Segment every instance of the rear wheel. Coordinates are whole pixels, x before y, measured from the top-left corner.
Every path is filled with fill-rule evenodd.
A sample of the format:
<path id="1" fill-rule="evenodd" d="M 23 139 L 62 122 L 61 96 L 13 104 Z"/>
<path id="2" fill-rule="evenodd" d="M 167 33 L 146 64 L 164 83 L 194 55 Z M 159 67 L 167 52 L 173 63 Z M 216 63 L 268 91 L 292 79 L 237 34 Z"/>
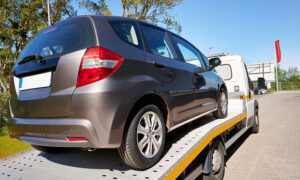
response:
<path id="1" fill-rule="evenodd" d="M 258 112 L 256 112 L 254 118 L 253 127 L 251 127 L 251 133 L 254 133 L 255 134 L 259 132 L 259 119 Z"/>
<path id="2" fill-rule="evenodd" d="M 149 168 L 159 161 L 164 149 L 165 141 L 165 123 L 162 114 L 160 110 L 157 106 L 153 105 L 146 105 L 138 111 L 131 122 L 129 126 L 125 131 L 122 143 L 119 149 L 120 156 L 125 164 L 131 167 L 138 169 L 145 169 Z"/>
<path id="3" fill-rule="evenodd" d="M 227 117 L 228 109 L 228 100 L 226 92 L 224 89 L 221 89 L 220 94 L 219 92 L 218 103 L 217 111 L 216 111 L 212 114 L 214 115 L 216 119 L 221 119 Z"/>
<path id="4" fill-rule="evenodd" d="M 210 165 L 211 169 L 209 174 L 203 174 L 203 180 L 222 180 L 224 176 L 225 170 L 225 166 L 224 149 L 225 149 L 222 142 L 218 140 L 213 143 L 212 148 L 210 152 L 211 153 L 210 157 L 211 157 Z"/>
<path id="5" fill-rule="evenodd" d="M 51 153 L 56 153 L 62 151 L 62 148 L 53 147 L 41 146 L 36 145 L 32 145 L 33 148 L 39 151 Z"/>

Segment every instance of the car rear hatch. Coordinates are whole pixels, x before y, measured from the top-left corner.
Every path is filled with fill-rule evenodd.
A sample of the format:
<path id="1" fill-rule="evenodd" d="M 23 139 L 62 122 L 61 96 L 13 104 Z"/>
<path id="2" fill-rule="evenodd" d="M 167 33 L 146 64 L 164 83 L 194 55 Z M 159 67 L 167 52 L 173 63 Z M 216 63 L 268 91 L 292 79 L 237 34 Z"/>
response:
<path id="1" fill-rule="evenodd" d="M 78 17 L 66 20 L 47 27 L 38 34 L 25 48 L 14 66 L 11 77 L 11 86 L 12 94 L 10 100 L 11 113 L 13 117 L 32 118 L 42 118 L 65 117 L 69 115 L 70 106 L 72 95 L 76 87 L 78 71 L 80 66 L 80 62 L 86 49 L 97 45 L 94 29 L 91 20 L 87 17 Z"/>

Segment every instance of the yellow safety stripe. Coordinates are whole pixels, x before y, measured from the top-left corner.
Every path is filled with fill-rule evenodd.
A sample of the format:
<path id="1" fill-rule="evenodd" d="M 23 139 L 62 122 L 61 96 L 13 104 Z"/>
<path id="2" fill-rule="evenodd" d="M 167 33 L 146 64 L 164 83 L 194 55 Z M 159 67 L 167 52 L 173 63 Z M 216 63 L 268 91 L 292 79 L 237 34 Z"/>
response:
<path id="1" fill-rule="evenodd" d="M 201 152 L 213 139 L 228 129 L 234 125 L 247 117 L 247 113 L 244 113 L 226 124 L 212 131 L 196 148 L 171 172 L 165 179 L 167 180 L 176 179 L 186 168 Z"/>
<path id="2" fill-rule="evenodd" d="M 246 95 L 245 98 L 245 100 L 249 100 L 249 96 L 250 98 L 251 99 L 255 99 L 253 98 L 255 97 L 253 93 L 251 96 Z"/>

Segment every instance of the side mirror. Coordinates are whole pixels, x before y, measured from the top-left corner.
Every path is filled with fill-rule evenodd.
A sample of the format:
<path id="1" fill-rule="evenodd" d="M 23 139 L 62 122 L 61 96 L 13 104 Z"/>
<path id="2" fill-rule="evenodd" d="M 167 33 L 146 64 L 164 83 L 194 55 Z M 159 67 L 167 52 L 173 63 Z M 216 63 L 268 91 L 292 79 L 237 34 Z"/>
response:
<path id="1" fill-rule="evenodd" d="M 209 68 L 212 69 L 215 67 L 216 67 L 221 64 L 221 60 L 218 58 L 213 58 L 209 60 Z"/>

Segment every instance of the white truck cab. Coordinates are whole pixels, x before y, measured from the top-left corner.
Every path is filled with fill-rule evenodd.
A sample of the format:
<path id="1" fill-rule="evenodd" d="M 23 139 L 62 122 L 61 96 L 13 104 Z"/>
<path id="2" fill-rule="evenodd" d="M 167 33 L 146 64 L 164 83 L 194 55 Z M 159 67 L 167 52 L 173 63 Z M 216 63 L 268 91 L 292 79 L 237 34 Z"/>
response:
<path id="1" fill-rule="evenodd" d="M 258 121 L 258 104 L 255 98 L 253 89 L 253 85 L 249 77 L 245 63 L 242 57 L 238 55 L 233 55 L 231 56 L 227 55 L 223 56 L 218 55 L 214 56 L 213 55 L 210 57 L 217 57 L 221 60 L 221 64 L 215 68 L 216 72 L 222 77 L 226 84 L 228 92 L 229 98 L 233 99 L 234 98 L 240 98 L 245 104 L 245 106 L 237 106 L 240 107 L 245 107 L 247 112 L 247 120 L 246 125 L 247 129 L 254 125 L 254 120 Z M 233 103 L 237 101 L 229 101 Z"/>

